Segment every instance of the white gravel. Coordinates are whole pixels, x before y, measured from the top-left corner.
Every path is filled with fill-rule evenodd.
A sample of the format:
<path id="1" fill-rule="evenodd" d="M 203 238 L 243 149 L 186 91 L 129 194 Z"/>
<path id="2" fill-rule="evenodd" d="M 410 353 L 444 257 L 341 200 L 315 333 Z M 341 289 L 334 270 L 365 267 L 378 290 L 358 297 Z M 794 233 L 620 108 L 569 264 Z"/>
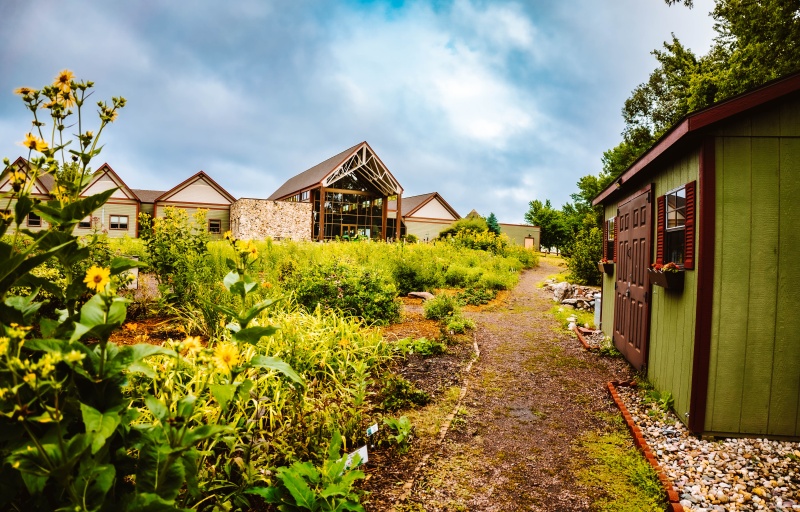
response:
<path id="1" fill-rule="evenodd" d="M 701 440 L 691 435 L 683 424 L 671 413 L 665 413 L 653 403 L 646 403 L 643 391 L 625 386 L 618 386 L 617 391 L 659 462 L 663 470 L 673 483 L 687 512 L 740 511 L 772 510 L 777 511 L 800 511 L 800 443 L 794 442 L 731 438 L 714 441 Z"/>

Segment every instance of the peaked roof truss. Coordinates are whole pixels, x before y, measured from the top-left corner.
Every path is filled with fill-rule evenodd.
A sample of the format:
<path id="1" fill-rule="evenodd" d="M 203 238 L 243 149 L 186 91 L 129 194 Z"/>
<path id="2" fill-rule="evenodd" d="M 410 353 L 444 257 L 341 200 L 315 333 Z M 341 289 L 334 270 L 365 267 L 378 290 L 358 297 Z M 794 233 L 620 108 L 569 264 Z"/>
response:
<path id="1" fill-rule="evenodd" d="M 402 188 L 397 181 L 365 142 L 349 157 L 339 166 L 326 176 L 320 184 L 324 187 L 330 187 L 338 180 L 354 173 L 370 182 L 378 191 L 387 196 L 402 193 Z"/>

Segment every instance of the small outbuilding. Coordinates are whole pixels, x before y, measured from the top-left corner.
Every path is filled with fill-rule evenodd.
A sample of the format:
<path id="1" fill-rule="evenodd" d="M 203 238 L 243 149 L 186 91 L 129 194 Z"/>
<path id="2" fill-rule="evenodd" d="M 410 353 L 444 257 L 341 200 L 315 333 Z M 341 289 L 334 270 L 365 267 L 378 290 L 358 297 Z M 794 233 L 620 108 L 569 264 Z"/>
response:
<path id="1" fill-rule="evenodd" d="M 606 221 L 604 255 L 615 263 L 603 277 L 602 329 L 635 368 L 643 370 L 657 389 L 674 397 L 674 410 L 694 433 L 705 435 L 740 435 L 798 439 L 800 435 L 800 317 L 796 308 L 800 305 L 800 205 L 800 74 L 795 74 L 686 116 L 594 200 L 593 204 L 603 206 Z M 658 272 L 650 267 L 670 264 L 676 270 Z"/>

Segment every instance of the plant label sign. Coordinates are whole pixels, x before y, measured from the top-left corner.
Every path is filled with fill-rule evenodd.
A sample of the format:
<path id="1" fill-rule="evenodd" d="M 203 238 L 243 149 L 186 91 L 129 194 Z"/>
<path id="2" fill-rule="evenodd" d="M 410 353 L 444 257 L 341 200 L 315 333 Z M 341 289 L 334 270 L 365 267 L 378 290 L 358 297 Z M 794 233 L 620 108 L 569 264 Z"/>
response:
<path id="1" fill-rule="evenodd" d="M 367 436 L 371 436 L 378 432 L 380 426 L 376 423 L 366 429 L 366 434 Z"/>
<path id="2" fill-rule="evenodd" d="M 351 469 L 352 464 L 354 459 L 357 454 L 360 456 L 360 461 L 355 467 L 368 462 L 368 453 L 367 446 L 365 445 L 349 454 L 345 462 L 345 469 Z"/>

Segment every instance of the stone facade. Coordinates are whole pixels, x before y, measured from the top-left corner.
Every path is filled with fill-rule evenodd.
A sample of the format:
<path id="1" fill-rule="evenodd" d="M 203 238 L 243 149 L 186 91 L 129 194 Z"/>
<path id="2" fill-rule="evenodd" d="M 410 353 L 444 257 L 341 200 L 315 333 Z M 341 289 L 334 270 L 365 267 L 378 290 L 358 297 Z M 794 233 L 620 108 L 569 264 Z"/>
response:
<path id="1" fill-rule="evenodd" d="M 230 210 L 230 224 L 233 238 L 249 240 L 270 238 L 274 240 L 289 239 L 300 241 L 311 241 L 312 219 L 312 203 L 298 202 L 276 201 L 259 199 L 239 199 L 232 204 Z"/>

